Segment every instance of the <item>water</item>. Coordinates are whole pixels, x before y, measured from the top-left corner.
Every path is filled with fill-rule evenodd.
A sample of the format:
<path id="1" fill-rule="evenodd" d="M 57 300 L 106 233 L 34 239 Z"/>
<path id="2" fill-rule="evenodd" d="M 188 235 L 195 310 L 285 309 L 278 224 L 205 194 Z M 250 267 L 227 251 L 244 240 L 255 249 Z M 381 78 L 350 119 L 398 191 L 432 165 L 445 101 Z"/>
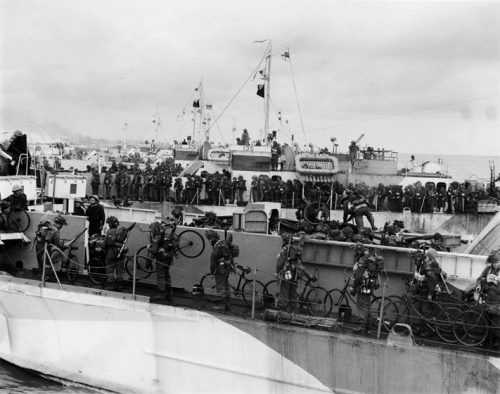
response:
<path id="1" fill-rule="evenodd" d="M 95 391 L 81 388 L 71 388 L 43 378 L 35 374 L 0 360 L 0 393 L 16 394 L 17 393 L 49 393 L 82 394 L 95 393 Z"/>
<path id="2" fill-rule="evenodd" d="M 496 171 L 497 177 L 500 172 L 500 156 L 475 156 L 453 155 L 438 155 L 418 154 L 414 154 L 417 165 L 429 160 L 436 163 L 440 158 L 445 163 L 441 166 L 445 170 L 453 177 L 460 180 L 466 180 L 471 179 L 489 182 L 490 176 L 489 162 L 494 161 L 496 165 Z M 0 360 L 0 394 L 7 393 L 88 393 L 93 392 L 85 389 L 66 387 L 52 382 L 18 368 L 9 364 L 5 363 Z M 411 154 L 399 153 L 399 167 L 403 167 L 410 159 Z"/>

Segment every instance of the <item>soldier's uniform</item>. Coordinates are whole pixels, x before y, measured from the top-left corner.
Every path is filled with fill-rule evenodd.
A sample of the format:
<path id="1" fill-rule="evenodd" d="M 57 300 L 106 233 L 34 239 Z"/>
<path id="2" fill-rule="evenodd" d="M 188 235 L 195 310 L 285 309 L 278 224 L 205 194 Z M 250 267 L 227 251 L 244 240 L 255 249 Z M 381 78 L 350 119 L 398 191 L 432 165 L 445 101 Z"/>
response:
<path id="1" fill-rule="evenodd" d="M 110 216 L 107 220 L 109 227 L 108 231 L 104 238 L 103 247 L 106 253 L 106 258 L 105 262 L 107 278 L 107 284 L 113 286 L 113 290 L 117 291 L 121 291 L 123 271 L 123 262 L 126 253 L 120 253 L 121 250 L 127 235 L 127 230 L 123 228 L 118 228 L 119 223 L 117 217 Z"/>
<path id="2" fill-rule="evenodd" d="M 62 226 L 67 224 L 66 220 L 60 214 L 52 221 L 47 221 L 41 222 L 35 235 L 36 244 L 35 245 L 35 249 L 39 272 L 41 277 L 43 272 L 44 254 L 46 247 L 49 257 L 54 246 L 60 248 L 64 246 L 60 239 L 60 230 Z M 48 257 L 45 258 L 47 269 L 45 274 L 47 278 L 53 277 L 52 267 L 50 265 Z M 52 261 L 53 264 L 60 264 L 60 261 Z"/>
<path id="3" fill-rule="evenodd" d="M 230 310 L 231 307 L 230 302 L 230 294 L 229 277 L 233 263 L 231 253 L 230 246 L 227 242 L 220 240 L 218 234 L 212 230 L 208 230 L 206 236 L 209 240 L 213 248 L 210 257 L 210 273 L 214 275 L 215 281 L 216 291 L 219 297 L 219 309 Z"/>
<path id="4" fill-rule="evenodd" d="M 285 243 L 277 257 L 276 268 L 276 272 L 279 278 L 279 288 L 278 309 L 282 309 L 292 313 L 295 310 L 298 296 L 297 293 L 298 280 L 302 271 L 301 260 L 301 248 L 291 240 L 284 238 Z"/>
<path id="5" fill-rule="evenodd" d="M 100 179 L 100 175 L 98 172 L 94 170 L 92 174 L 91 184 L 92 190 L 92 194 L 95 195 L 99 195 L 99 188 L 101 183 Z"/>
<path id="6" fill-rule="evenodd" d="M 152 231 L 152 240 L 148 248 L 152 258 L 156 260 L 157 289 L 163 294 L 159 298 L 168 303 L 171 303 L 171 277 L 169 271 L 177 252 L 179 244 L 179 237 L 174 232 L 167 233 L 165 224 L 160 225 L 156 222 L 151 225 Z"/>
<path id="7" fill-rule="evenodd" d="M 109 199 L 111 198 L 112 180 L 112 176 L 110 171 L 108 170 L 105 175 L 104 178 L 104 191 L 105 195 L 104 197 L 105 199 Z"/>
<path id="8" fill-rule="evenodd" d="M 367 331 L 373 327 L 374 322 L 371 313 L 371 302 L 373 293 L 379 286 L 379 279 L 378 277 L 383 268 L 380 258 L 370 256 L 365 253 L 360 253 L 353 269 L 354 273 L 354 280 L 351 294 L 356 295 L 356 303 L 359 315 L 359 319 L 363 327 Z"/>

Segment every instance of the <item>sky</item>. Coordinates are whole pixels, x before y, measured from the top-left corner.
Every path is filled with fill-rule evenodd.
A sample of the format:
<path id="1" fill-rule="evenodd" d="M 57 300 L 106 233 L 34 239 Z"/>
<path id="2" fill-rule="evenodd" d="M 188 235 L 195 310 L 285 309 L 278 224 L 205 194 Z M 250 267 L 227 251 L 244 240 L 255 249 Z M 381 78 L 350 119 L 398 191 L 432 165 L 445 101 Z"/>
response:
<path id="1" fill-rule="evenodd" d="M 192 100 L 200 97 L 196 89 L 202 81 L 204 97 L 213 106 L 210 115 L 210 140 L 230 144 L 246 127 L 254 141 L 263 133 L 265 115 L 264 100 L 256 94 L 261 58 L 271 44 L 270 129 L 276 131 L 280 140 L 331 148 L 330 138 L 336 138 L 341 151 L 363 134 L 360 145 L 409 153 L 499 155 L 500 140 L 500 2 L 335 1 L 259 0 L 253 1 L 221 0 L 0 0 L 0 134 L 0 139 L 17 128 L 31 136 L 71 140 L 81 136 L 131 141 L 157 138 L 162 142 L 178 141 L 193 133 Z M 280 56 L 287 49 L 290 55 L 289 61 Z"/>

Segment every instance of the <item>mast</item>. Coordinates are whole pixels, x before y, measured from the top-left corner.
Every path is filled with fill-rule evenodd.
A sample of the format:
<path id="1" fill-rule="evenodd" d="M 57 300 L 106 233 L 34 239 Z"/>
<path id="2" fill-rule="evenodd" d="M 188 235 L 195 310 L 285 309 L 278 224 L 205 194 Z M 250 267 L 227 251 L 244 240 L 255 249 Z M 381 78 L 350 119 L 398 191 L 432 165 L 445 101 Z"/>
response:
<path id="1" fill-rule="evenodd" d="M 161 123 L 160 115 L 158 110 L 158 106 L 156 106 L 156 111 L 154 115 L 153 123 L 155 123 L 155 142 L 157 147 L 159 144 L 158 137 L 159 139 L 159 127 Z"/>
<path id="2" fill-rule="evenodd" d="M 269 41 L 268 48 L 268 53 L 266 57 L 266 64 L 265 87 L 265 117 L 264 134 L 265 132 L 264 138 L 268 139 L 267 138 L 269 131 L 269 125 L 270 103 L 270 85 L 271 65 L 271 61 L 272 43 L 273 42 Z"/>

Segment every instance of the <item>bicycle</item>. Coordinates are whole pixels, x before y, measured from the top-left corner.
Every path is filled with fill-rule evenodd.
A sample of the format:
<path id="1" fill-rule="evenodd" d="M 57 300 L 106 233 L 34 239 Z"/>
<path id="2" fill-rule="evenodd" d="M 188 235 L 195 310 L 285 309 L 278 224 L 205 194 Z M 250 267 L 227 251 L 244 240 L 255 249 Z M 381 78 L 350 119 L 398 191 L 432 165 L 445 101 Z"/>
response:
<path id="1" fill-rule="evenodd" d="M 89 252 L 89 258 L 83 265 L 83 270 L 79 271 L 82 265 L 78 263 L 78 260 L 76 256 L 59 257 L 65 262 L 68 279 L 71 283 L 74 283 L 80 274 L 84 276 L 88 276 L 91 282 L 97 285 L 102 286 L 106 283 L 107 279 L 106 261 L 106 251 L 102 248 L 105 235 L 95 235 L 90 237 L 88 242 Z M 126 250 L 126 245 L 130 232 L 134 227 L 136 223 L 133 223 L 127 230 L 127 237 L 122 246 L 119 252 L 119 255 L 123 255 Z M 126 256 L 123 260 L 124 268 L 128 267 L 135 257 L 131 256 Z M 85 229 L 81 234 L 86 231 Z"/>
<path id="2" fill-rule="evenodd" d="M 188 258 L 195 258 L 201 255 L 205 248 L 205 240 L 199 233 L 193 230 L 185 230 L 176 235 L 175 232 L 177 227 L 177 222 L 173 220 L 165 222 L 170 229 L 169 237 L 175 235 L 178 237 L 178 247 L 176 247 L 175 253 L 178 252 Z M 133 261 L 136 264 L 136 278 L 141 279 L 145 279 L 147 278 L 156 271 L 156 254 L 149 251 L 147 244 L 136 251 L 134 258 L 134 260 L 127 263 L 125 268 L 129 276 L 133 276 Z M 150 239 L 151 237 L 151 231 L 142 231 L 150 233 Z"/>
<path id="3" fill-rule="evenodd" d="M 10 230 L 14 232 L 25 232 L 29 228 L 30 222 L 30 218 L 27 212 L 20 208 L 10 208 L 10 212 L 7 215 L 7 225 Z"/>
<path id="4" fill-rule="evenodd" d="M 328 291 L 324 288 L 320 286 L 313 286 L 312 284 L 318 281 L 318 270 L 314 270 L 313 276 L 309 275 L 306 271 L 302 271 L 302 275 L 299 276 L 299 284 L 302 288 L 298 292 L 298 298 L 297 302 L 301 310 L 307 314 L 314 316 L 327 317 L 331 311 L 333 303 Z M 280 280 L 274 279 L 265 284 L 264 291 L 265 298 L 264 302 L 266 305 L 273 304 L 279 299 L 280 288 Z"/>
<path id="5" fill-rule="evenodd" d="M 230 283 L 231 293 L 232 294 L 237 297 L 241 297 L 243 301 L 247 306 L 251 307 L 253 298 L 255 295 L 255 308 L 261 308 L 264 304 L 265 285 L 261 281 L 255 280 L 255 292 L 254 289 L 254 281 L 245 276 L 253 270 L 249 267 L 245 267 L 239 264 L 235 264 L 231 269 L 230 276 L 238 276 L 238 281 L 236 286 Z M 206 300 L 212 302 L 216 302 L 220 300 L 220 296 L 216 294 L 215 274 L 208 273 L 202 277 L 199 285 L 203 290 L 203 295 Z"/>
<path id="6" fill-rule="evenodd" d="M 452 329 L 454 335 L 457 341 L 463 345 L 469 347 L 480 346 L 485 342 L 489 335 L 491 330 L 500 330 L 499 326 L 495 325 L 489 314 L 492 313 L 498 314 L 500 312 L 500 308 L 496 308 L 492 305 L 488 305 L 485 299 L 488 297 L 484 294 L 481 294 L 481 296 L 473 307 L 458 314 L 455 319 Z"/>
<path id="7" fill-rule="evenodd" d="M 428 299 L 417 295 L 413 295 L 414 285 L 412 280 L 405 279 L 407 284 L 405 293 L 401 297 L 395 296 L 390 297 L 391 301 L 396 305 L 397 315 L 395 319 L 384 319 L 383 324 L 386 329 L 390 331 L 395 323 L 404 323 L 414 328 L 417 324 L 421 325 L 422 323 L 433 333 L 437 334 L 440 339 L 447 343 L 456 343 L 456 339 L 451 334 L 453 327 L 453 322 L 450 317 L 451 313 L 446 311 L 438 301 Z M 423 309 L 424 304 L 428 306 L 429 310 L 424 313 Z"/>
<path id="8" fill-rule="evenodd" d="M 329 291 L 332 302 L 332 306 L 331 313 L 340 321 L 350 321 L 352 314 L 351 302 L 354 305 L 358 304 L 350 291 L 351 281 L 354 282 L 354 278 L 349 273 L 349 269 L 344 270 L 344 275 L 346 278 L 344 281 L 344 287 L 341 289 L 333 289 Z M 396 306 L 389 297 L 384 297 L 383 312 L 382 321 L 386 323 L 382 327 L 387 328 L 390 322 L 396 319 L 398 311 Z M 376 296 L 372 293 L 372 299 L 370 305 L 370 315 L 374 317 L 377 322 L 379 322 L 382 304 L 382 297 Z"/>

